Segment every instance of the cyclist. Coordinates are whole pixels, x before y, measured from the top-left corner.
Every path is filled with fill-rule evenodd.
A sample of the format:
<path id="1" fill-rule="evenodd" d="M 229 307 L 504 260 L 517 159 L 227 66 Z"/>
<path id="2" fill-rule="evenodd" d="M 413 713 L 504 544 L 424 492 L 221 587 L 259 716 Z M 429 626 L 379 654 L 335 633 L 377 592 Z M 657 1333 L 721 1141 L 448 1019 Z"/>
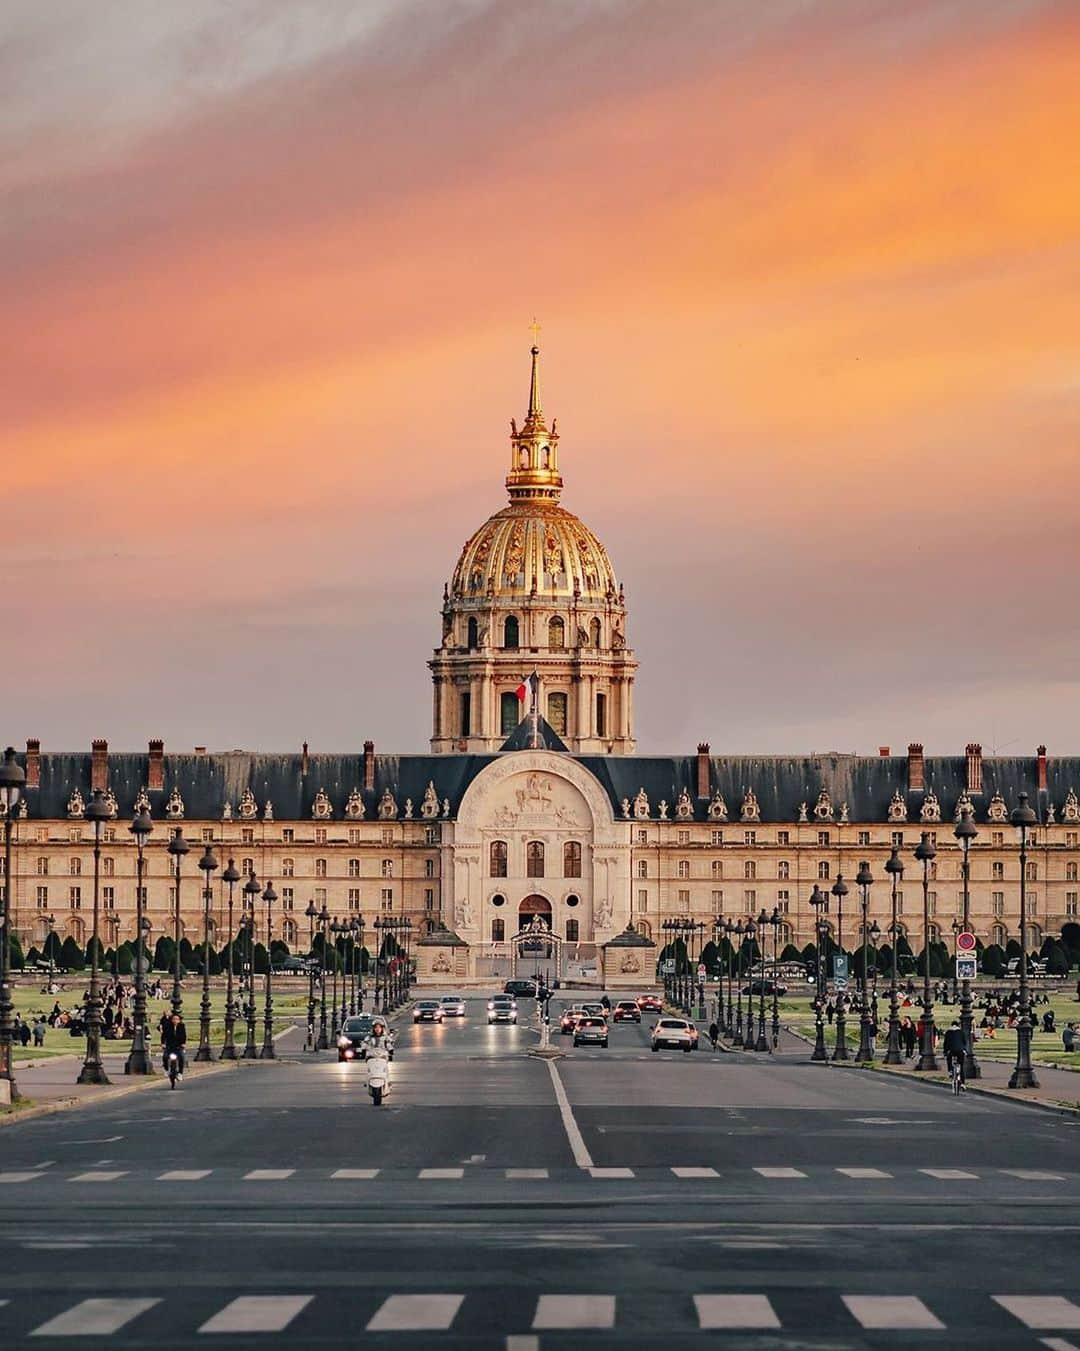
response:
<path id="1" fill-rule="evenodd" d="M 965 1091 L 964 1068 L 966 1049 L 965 1037 L 958 1021 L 954 1020 L 952 1024 L 945 1034 L 943 1041 L 943 1048 L 948 1072 L 952 1075 L 954 1062 L 958 1066 L 960 1091 Z"/>
<path id="2" fill-rule="evenodd" d="M 178 1059 L 178 1076 L 182 1080 L 185 1066 L 185 1048 L 187 1037 L 186 1028 L 179 1013 L 173 1012 L 164 1023 L 161 1032 L 161 1043 L 163 1054 L 163 1062 L 167 1066 L 169 1053 L 175 1051 Z"/>
<path id="3" fill-rule="evenodd" d="M 718 1025 L 715 1021 L 710 1024 L 708 1031 L 709 1040 L 713 1051 L 716 1051 L 720 1035 L 720 1030 Z"/>

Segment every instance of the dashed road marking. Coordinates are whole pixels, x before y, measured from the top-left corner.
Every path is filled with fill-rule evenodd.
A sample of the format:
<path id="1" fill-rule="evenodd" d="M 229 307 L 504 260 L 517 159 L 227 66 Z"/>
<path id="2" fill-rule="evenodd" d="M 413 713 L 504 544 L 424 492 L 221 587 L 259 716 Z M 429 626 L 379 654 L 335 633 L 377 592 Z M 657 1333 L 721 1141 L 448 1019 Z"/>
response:
<path id="1" fill-rule="evenodd" d="M 873 1167 L 838 1167 L 836 1171 L 852 1179 L 888 1179 L 892 1177 L 891 1173 Z"/>
<path id="2" fill-rule="evenodd" d="M 940 1169 L 924 1168 L 919 1170 L 926 1175 L 939 1180 L 950 1181 L 978 1180 L 978 1175 L 969 1171 L 958 1169 Z"/>
<path id="3" fill-rule="evenodd" d="M 107 1335 L 115 1332 L 161 1301 L 156 1298 L 89 1298 L 82 1301 L 33 1330 L 32 1336 L 71 1336 L 86 1337 Z"/>
<path id="4" fill-rule="evenodd" d="M 380 1171 L 378 1168 L 342 1168 L 333 1172 L 332 1178 L 336 1180 L 372 1180 L 377 1177 Z"/>
<path id="5" fill-rule="evenodd" d="M 464 1176 L 464 1167 L 449 1167 L 447 1168 L 428 1168 L 420 1170 L 418 1176 L 419 1180 L 461 1180 Z"/>
<path id="6" fill-rule="evenodd" d="M 773 1179 L 806 1179 L 807 1173 L 792 1167 L 763 1167 L 754 1168 L 755 1172 L 766 1178 Z"/>
<path id="7" fill-rule="evenodd" d="M 926 1306 L 919 1298 L 912 1296 L 844 1295 L 843 1302 L 862 1327 L 869 1330 L 912 1329 L 941 1329 L 945 1326 Z"/>
<path id="8" fill-rule="evenodd" d="M 244 1174 L 243 1181 L 280 1181 L 285 1180 L 292 1176 L 296 1170 L 291 1168 L 285 1169 L 256 1169 Z"/>
<path id="9" fill-rule="evenodd" d="M 1023 1296 L 1009 1296 L 993 1295 L 994 1301 L 1031 1329 L 1048 1329 L 1080 1330 L 1080 1307 L 1065 1297 L 1041 1295 Z"/>
<path id="10" fill-rule="evenodd" d="M 700 1328 L 704 1330 L 728 1328 L 739 1329 L 780 1328 L 781 1324 L 767 1296 L 758 1294 L 725 1294 L 699 1294 L 693 1297 L 697 1311 Z"/>
<path id="11" fill-rule="evenodd" d="M 532 1324 L 533 1330 L 600 1329 L 609 1329 L 614 1326 L 616 1301 L 613 1295 L 541 1295 L 538 1300 Z"/>
<path id="12" fill-rule="evenodd" d="M 71 1182 L 88 1183 L 107 1183 L 115 1181 L 127 1175 L 127 1171 L 96 1171 L 92 1170 L 78 1174 L 71 1178 Z"/>
<path id="13" fill-rule="evenodd" d="M 209 1176 L 212 1170 L 208 1169 L 178 1169 L 165 1171 L 159 1175 L 156 1180 L 172 1182 L 191 1182 L 201 1180 Z"/>
<path id="14" fill-rule="evenodd" d="M 389 1331 L 445 1331 L 450 1327 L 464 1299 L 464 1295 L 450 1294 L 401 1294 L 389 1296 L 383 1303 L 367 1324 L 367 1332 Z"/>
<path id="15" fill-rule="evenodd" d="M 635 1177 L 634 1169 L 624 1167 L 607 1167 L 589 1166 L 587 1170 L 594 1179 L 631 1179 Z"/>
<path id="16" fill-rule="evenodd" d="M 672 1167 L 671 1171 L 674 1176 L 683 1179 L 693 1179 L 716 1178 L 720 1177 L 717 1170 L 711 1167 Z"/>
<path id="17" fill-rule="evenodd" d="M 237 1297 L 199 1327 L 198 1332 L 206 1334 L 276 1332 L 281 1331 L 314 1299 L 312 1295 L 265 1295 Z"/>

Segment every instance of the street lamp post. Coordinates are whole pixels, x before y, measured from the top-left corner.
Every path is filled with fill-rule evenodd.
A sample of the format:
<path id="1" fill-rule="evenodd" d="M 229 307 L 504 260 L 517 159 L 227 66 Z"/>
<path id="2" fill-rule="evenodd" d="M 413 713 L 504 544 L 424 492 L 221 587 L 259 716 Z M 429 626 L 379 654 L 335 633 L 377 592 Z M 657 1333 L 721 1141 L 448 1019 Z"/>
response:
<path id="1" fill-rule="evenodd" d="M 739 941 L 739 958 L 734 961 L 737 1001 L 735 1031 L 731 1044 L 736 1047 L 744 1047 L 745 1043 L 743 1028 L 741 955 L 742 941 L 743 935 L 746 931 L 746 927 L 740 919 L 733 927 L 732 932 Z"/>
<path id="2" fill-rule="evenodd" d="M 213 1059 L 210 1045 L 211 1013 L 209 960 L 210 956 L 211 906 L 213 897 L 212 876 L 219 866 L 211 846 L 208 842 L 197 865 L 204 875 L 203 897 L 204 903 L 204 926 L 202 992 L 200 1008 L 200 1024 L 199 1043 L 195 1058 L 195 1062 L 207 1062 Z"/>
<path id="3" fill-rule="evenodd" d="M 350 1017 L 356 1014 L 356 932 L 355 917 L 350 917 L 348 922 L 349 936 L 349 961 L 348 965 L 349 995 L 348 1013 Z"/>
<path id="4" fill-rule="evenodd" d="M 836 1010 L 836 1042 L 832 1059 L 836 1061 L 847 1061 L 850 1057 L 846 1039 L 846 1021 L 844 1003 L 845 992 L 837 989 Z M 842 912 L 843 900 L 849 890 L 843 878 L 839 873 L 830 891 L 837 900 L 837 943 L 839 951 L 843 955 L 842 926 Z"/>
<path id="5" fill-rule="evenodd" d="M 716 1022 L 722 1033 L 726 1027 L 725 1000 L 725 976 L 728 964 L 722 957 L 718 975 L 717 1003 Z M 720 944 L 724 937 L 725 923 L 723 916 L 718 914 L 714 917 L 713 928 L 713 939 L 719 950 Z"/>
<path id="6" fill-rule="evenodd" d="M 254 872 L 251 872 L 243 889 L 246 909 L 245 920 L 247 959 L 246 982 L 244 1012 L 246 1027 L 246 1039 L 242 1059 L 257 1060 L 255 988 L 254 954 L 256 931 L 256 905 L 261 889 Z"/>
<path id="7" fill-rule="evenodd" d="M 752 990 L 752 976 L 754 963 L 752 955 L 749 964 L 747 1005 L 744 1044 L 744 1049 L 749 1050 L 756 1050 L 756 1045 L 754 1041 L 754 1012 L 753 1008 L 754 1000 Z M 743 928 L 744 942 L 756 944 L 758 932 L 753 916 L 748 916 Z M 742 988 L 742 977 L 740 973 L 740 995 Z"/>
<path id="8" fill-rule="evenodd" d="M 882 930 L 875 919 L 871 924 L 869 932 L 870 937 L 872 958 L 871 967 L 872 976 L 871 993 L 872 1030 L 876 1038 L 877 1016 L 877 992 L 878 960 L 878 948 Z"/>
<path id="9" fill-rule="evenodd" d="M 888 1041 L 884 1064 L 903 1064 L 903 1057 L 900 1047 L 899 1031 L 900 1025 L 898 994 L 898 884 L 903 878 L 904 864 L 899 854 L 899 849 L 894 846 L 883 868 L 891 880 L 891 922 L 889 928 L 892 946 L 889 1000 Z"/>
<path id="10" fill-rule="evenodd" d="M 241 876 L 235 865 L 235 860 L 230 857 L 227 866 L 222 874 L 222 879 L 227 885 L 227 919 L 228 931 L 226 998 L 225 1005 L 224 1040 L 220 1056 L 221 1060 L 235 1060 L 237 1056 L 235 1041 L 235 1016 L 233 979 L 234 955 L 234 889 Z"/>
<path id="11" fill-rule="evenodd" d="M 261 897 L 266 904 L 266 939 L 267 959 L 265 981 L 264 1032 L 260 1059 L 276 1059 L 274 1048 L 273 1025 L 272 978 L 272 962 L 270 957 L 272 926 L 272 905 L 279 897 L 274 889 L 272 883 L 268 881 Z"/>
<path id="12" fill-rule="evenodd" d="M 182 828 L 177 827 L 167 846 L 167 851 L 173 861 L 175 890 L 174 895 L 174 965 L 171 1004 L 171 1013 L 181 1014 L 182 1010 L 180 945 L 181 905 L 181 866 L 183 858 L 189 851 L 189 846 L 182 833 Z"/>
<path id="13" fill-rule="evenodd" d="M 308 970 L 309 986 L 307 1008 L 307 1020 L 308 1034 L 306 1046 L 309 1051 L 313 1052 L 317 1049 L 315 981 L 314 952 L 314 931 L 318 910 L 312 898 L 308 904 L 304 913 L 309 920 L 309 941 Z"/>
<path id="14" fill-rule="evenodd" d="M 402 974 L 403 984 L 403 999 L 407 1002 L 410 997 L 412 979 L 411 966 L 411 948 L 412 920 L 407 916 L 403 920 L 404 942 L 404 950 Z"/>
<path id="15" fill-rule="evenodd" d="M 85 809 L 85 819 L 92 823 L 94 832 L 93 847 L 93 895 L 90 982 L 85 1001 L 86 1045 L 85 1058 L 76 1083 L 106 1085 L 110 1083 L 101 1059 L 102 1006 L 98 985 L 100 865 L 102 825 L 111 815 L 104 792 L 95 788 Z M 7 934 L 6 924 L 3 933 Z"/>
<path id="16" fill-rule="evenodd" d="M 828 902 L 826 895 L 815 882 L 809 903 L 815 913 L 816 963 L 817 967 L 815 985 L 815 1043 L 811 1061 L 827 1062 L 828 1056 L 825 1040 L 824 1019 L 825 995 L 827 986 L 822 956 L 822 943 L 827 931 L 824 912 Z"/>
<path id="17" fill-rule="evenodd" d="M 339 1032 L 337 995 L 338 975 L 338 961 L 339 955 L 337 941 L 341 926 L 335 917 L 329 925 L 329 930 L 332 935 L 332 987 L 331 1010 L 331 1034 L 336 1038 Z"/>
<path id="18" fill-rule="evenodd" d="M 754 1048 L 755 1052 L 769 1052 L 770 1048 L 766 1032 L 765 1003 L 765 948 L 767 941 L 765 937 L 765 929 L 770 920 L 763 906 L 757 919 L 757 930 L 761 937 L 760 957 L 758 1032 Z"/>
<path id="19" fill-rule="evenodd" d="M 962 922 L 964 931 L 970 932 L 970 847 L 979 833 L 974 823 L 973 811 L 965 806 L 954 830 L 954 836 L 959 840 L 962 850 L 963 911 Z M 977 1079 L 981 1077 L 981 1070 L 974 1052 L 974 1023 L 970 980 L 966 978 L 961 982 L 960 1001 L 960 1022 L 965 1044 L 965 1058 L 964 1073 L 965 1079 Z"/>
<path id="20" fill-rule="evenodd" d="M 137 846 L 136 869 L 136 937 L 134 971 L 135 987 L 133 1006 L 133 1041 L 125 1066 L 125 1075 L 150 1075 L 153 1071 L 146 1043 L 146 1000 L 144 962 L 144 892 L 145 844 L 153 829 L 149 812 L 144 808 L 135 815 L 129 828 Z"/>
<path id="21" fill-rule="evenodd" d="M 1017 1060 L 1008 1084 L 1010 1088 L 1038 1088 L 1038 1081 L 1033 1069 L 1030 1056 L 1031 1051 L 1032 1027 L 1027 968 L 1027 927 L 1026 884 L 1028 831 L 1037 825 L 1037 818 L 1026 793 L 1020 793 L 1017 806 L 1011 814 L 1011 819 L 1019 834 L 1020 852 L 1020 909 L 1019 918 L 1020 954 L 1019 977 L 1019 1019 L 1017 1025 Z"/>
<path id="22" fill-rule="evenodd" d="M 320 986 L 319 1009 L 319 1029 L 317 1050 L 329 1050 L 329 1039 L 326 994 L 326 947 L 330 914 L 324 902 L 318 916 L 318 922 L 322 939 L 321 943 L 319 973 Z"/>
<path id="23" fill-rule="evenodd" d="M 13 1003 L 10 983 L 11 927 L 13 911 L 12 894 L 13 875 L 12 866 L 12 841 L 14 825 L 14 815 L 25 785 L 25 771 L 17 762 L 15 748 L 7 747 L 0 769 L 0 803 L 4 810 L 4 849 L 3 908 L 0 914 L 0 1080 L 8 1082 L 10 1102 L 18 1101 L 19 1096 L 13 1070 L 12 1042 L 13 1034 Z"/>
<path id="24" fill-rule="evenodd" d="M 869 996 L 868 961 L 869 937 L 869 910 L 870 888 L 874 879 L 867 863 L 863 863 L 854 879 L 860 888 L 862 936 L 862 955 L 860 985 L 860 1039 L 856 1058 L 863 1063 L 874 1061 L 874 1047 L 871 1033 L 872 1025 Z"/>
<path id="25" fill-rule="evenodd" d="M 774 907 L 769 923 L 772 930 L 772 963 L 771 967 L 772 977 L 771 1040 L 773 1050 L 777 1050 L 779 1046 L 780 1023 L 779 1014 L 779 998 L 777 968 L 778 962 L 778 943 L 779 935 L 782 924 L 782 918 L 778 907 Z"/>
<path id="26" fill-rule="evenodd" d="M 939 1067 L 934 1048 L 935 1031 L 930 972 L 930 937 L 929 886 L 930 866 L 937 853 L 929 832 L 922 832 L 920 843 L 914 851 L 914 856 L 922 865 L 923 915 L 923 961 L 924 969 L 923 992 L 923 1033 L 919 1059 L 915 1068 L 919 1071 L 936 1071 Z"/>
<path id="27" fill-rule="evenodd" d="M 364 1003 L 366 992 L 364 961 L 365 951 L 364 942 L 365 922 L 362 915 L 357 915 L 357 929 L 359 948 L 358 964 L 359 968 L 358 1013 L 362 1014 L 364 1010 Z"/>

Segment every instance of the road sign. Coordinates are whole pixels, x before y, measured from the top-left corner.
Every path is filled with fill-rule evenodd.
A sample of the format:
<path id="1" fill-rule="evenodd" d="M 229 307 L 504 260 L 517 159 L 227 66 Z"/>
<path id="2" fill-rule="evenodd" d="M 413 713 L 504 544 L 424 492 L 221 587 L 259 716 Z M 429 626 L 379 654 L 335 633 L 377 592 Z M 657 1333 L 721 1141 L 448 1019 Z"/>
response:
<path id="1" fill-rule="evenodd" d="M 846 954 L 836 953 L 833 959 L 833 972 L 835 988 L 839 991 L 846 990 L 848 981 L 848 958 Z"/>
<path id="2" fill-rule="evenodd" d="M 968 931 L 962 931 L 957 935 L 956 942 L 957 953 L 974 954 L 976 951 L 976 939 L 974 934 Z"/>
<path id="3" fill-rule="evenodd" d="M 697 978 L 700 983 L 706 979 L 706 966 L 700 962 L 697 967 Z"/>
<path id="4" fill-rule="evenodd" d="M 972 980 L 976 978 L 977 972 L 977 958 L 973 955 L 964 955 L 956 957 L 956 979 L 961 980 Z"/>
<path id="5" fill-rule="evenodd" d="M 676 965 L 675 960 L 669 958 L 661 961 L 660 966 L 661 974 L 667 975 L 674 974 Z"/>

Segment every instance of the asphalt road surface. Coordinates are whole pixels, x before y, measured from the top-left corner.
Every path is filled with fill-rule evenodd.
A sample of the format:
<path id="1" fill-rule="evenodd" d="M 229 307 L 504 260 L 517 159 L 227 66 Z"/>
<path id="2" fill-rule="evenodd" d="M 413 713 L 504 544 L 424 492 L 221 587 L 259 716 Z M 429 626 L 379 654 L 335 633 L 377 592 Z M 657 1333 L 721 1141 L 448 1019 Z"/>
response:
<path id="1" fill-rule="evenodd" d="M 646 1024 L 613 1026 L 610 1049 L 571 1049 L 555 1066 L 524 1054 L 538 1039 L 531 1027 L 486 1026 L 483 1000 L 469 1000 L 467 1019 L 414 1027 L 402 1018 L 392 1093 L 378 1110 L 366 1098 L 363 1066 L 299 1052 L 70 1113 L 18 1123 L 0 1131 L 0 1216 L 4 1237 L 0 1346 L 67 1344 L 98 1347 L 249 1346 L 479 1347 L 516 1350 L 718 1344 L 738 1348 L 1019 1347 L 1080 1348 L 1080 1206 L 1077 1201 L 1080 1128 L 1068 1117 L 865 1072 L 751 1054 L 649 1053 Z"/>

